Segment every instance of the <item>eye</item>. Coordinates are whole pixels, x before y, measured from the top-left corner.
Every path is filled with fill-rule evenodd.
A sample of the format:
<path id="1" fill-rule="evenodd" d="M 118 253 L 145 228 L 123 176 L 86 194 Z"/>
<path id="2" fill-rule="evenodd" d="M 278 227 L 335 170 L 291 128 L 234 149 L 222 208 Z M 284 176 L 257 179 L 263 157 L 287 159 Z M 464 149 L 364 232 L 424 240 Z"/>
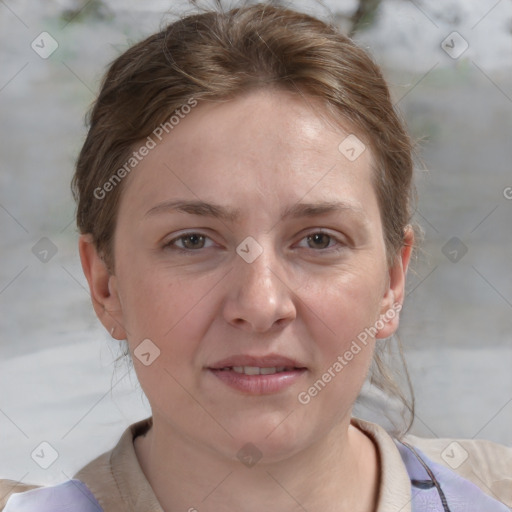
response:
<path id="1" fill-rule="evenodd" d="M 206 236 L 200 233 L 192 232 L 188 232 L 190 233 L 185 233 L 171 240 L 164 245 L 164 248 L 181 250 L 184 251 L 192 251 L 205 248 L 206 242 L 208 240 L 212 241 Z"/>
<path id="2" fill-rule="evenodd" d="M 339 250 L 344 244 L 340 242 L 337 238 L 329 234 L 322 231 L 317 231 L 319 232 L 310 233 L 300 241 L 305 240 L 307 244 L 307 248 L 314 249 L 329 249 L 333 248 L 337 245 L 340 246 L 339 248 L 334 250 Z"/>

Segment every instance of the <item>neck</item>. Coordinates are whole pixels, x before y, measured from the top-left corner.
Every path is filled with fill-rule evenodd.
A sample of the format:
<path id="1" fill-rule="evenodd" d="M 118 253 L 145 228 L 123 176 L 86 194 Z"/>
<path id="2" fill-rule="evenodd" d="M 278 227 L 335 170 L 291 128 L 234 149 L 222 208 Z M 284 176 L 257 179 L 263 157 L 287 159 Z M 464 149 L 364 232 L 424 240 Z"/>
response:
<path id="1" fill-rule="evenodd" d="M 169 424 L 154 419 L 153 426 L 146 435 L 137 437 L 134 443 L 137 456 L 143 471 L 165 512 L 196 509 L 201 512 L 225 512 L 235 510 L 254 512 L 264 509 L 271 509 L 288 512 L 321 510 L 325 512 L 374 512 L 377 503 L 379 482 L 378 452 L 374 444 L 366 435 L 350 424 L 350 418 L 333 429 L 318 442 L 291 456 L 271 463 L 263 463 L 263 459 L 251 467 L 242 465 L 238 460 L 228 459 L 188 438 L 169 430 Z"/>

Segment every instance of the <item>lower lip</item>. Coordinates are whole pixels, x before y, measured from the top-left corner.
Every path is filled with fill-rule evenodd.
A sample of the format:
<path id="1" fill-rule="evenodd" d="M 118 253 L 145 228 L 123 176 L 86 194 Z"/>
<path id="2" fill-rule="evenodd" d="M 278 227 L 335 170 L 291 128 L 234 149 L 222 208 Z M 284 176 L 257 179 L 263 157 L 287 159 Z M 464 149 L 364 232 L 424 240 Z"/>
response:
<path id="1" fill-rule="evenodd" d="M 258 395 L 275 393 L 284 389 L 296 383 L 303 375 L 307 369 L 299 369 L 290 371 L 286 371 L 268 375 L 247 375 L 243 373 L 238 373 L 232 370 L 220 370 L 208 369 L 213 375 L 232 388 L 250 394 Z"/>

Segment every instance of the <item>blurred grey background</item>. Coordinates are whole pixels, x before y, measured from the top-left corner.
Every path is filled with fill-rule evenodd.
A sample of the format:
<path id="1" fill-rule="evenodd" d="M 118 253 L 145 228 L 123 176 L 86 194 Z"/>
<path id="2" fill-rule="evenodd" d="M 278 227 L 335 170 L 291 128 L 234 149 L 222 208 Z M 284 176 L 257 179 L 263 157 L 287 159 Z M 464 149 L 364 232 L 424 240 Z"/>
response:
<path id="1" fill-rule="evenodd" d="M 120 349 L 96 321 L 78 259 L 73 200 L 69 188 L 75 159 L 85 135 L 84 114 L 94 98 L 106 65 L 126 48 L 193 7 L 186 1 L 65 0 L 42 2 L 0 0 L 0 108 L 2 124 L 0 143 L 0 226 L 2 235 L 0 277 L 0 476 L 27 482 L 53 483 L 67 479 L 93 457 L 112 447 L 127 425 L 150 414 L 134 373 L 112 364 Z M 411 432 L 421 436 L 483 438 L 512 446 L 512 3 L 507 0 L 366 1 L 328 0 L 287 2 L 291 6 L 338 23 L 375 57 L 389 81 L 395 103 L 404 114 L 413 137 L 420 139 L 423 164 L 416 172 L 419 200 L 415 220 L 424 228 L 425 238 L 409 276 L 407 299 L 400 331 L 416 396 L 417 416 Z M 52 445 L 59 457 L 48 469 L 40 468 L 32 454 L 44 440 Z M 373 412 L 361 411 L 371 419 L 379 419 L 379 401 L 370 395 Z"/>

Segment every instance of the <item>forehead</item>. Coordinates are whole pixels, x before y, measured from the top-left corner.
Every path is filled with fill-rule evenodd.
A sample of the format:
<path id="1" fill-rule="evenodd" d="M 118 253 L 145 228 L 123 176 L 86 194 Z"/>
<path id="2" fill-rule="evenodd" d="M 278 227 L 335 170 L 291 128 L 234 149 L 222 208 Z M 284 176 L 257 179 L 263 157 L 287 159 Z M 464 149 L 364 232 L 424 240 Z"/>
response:
<path id="1" fill-rule="evenodd" d="M 353 159 L 344 146 L 344 141 L 358 141 L 347 123 L 335 124 L 330 122 L 324 106 L 313 98 L 279 90 L 260 89 L 229 100 L 200 103 L 179 121 L 145 157 L 126 180 L 121 207 L 129 203 L 131 210 L 157 204 L 170 199 L 198 199 L 237 205 L 242 209 L 256 196 L 269 207 L 272 202 L 281 203 L 281 208 L 304 198 L 311 202 L 316 198 L 324 201 L 365 202 L 365 207 L 372 207 L 368 199 L 373 193 L 372 178 L 372 156 L 369 149 L 360 143 L 353 147 L 359 156 Z"/>

